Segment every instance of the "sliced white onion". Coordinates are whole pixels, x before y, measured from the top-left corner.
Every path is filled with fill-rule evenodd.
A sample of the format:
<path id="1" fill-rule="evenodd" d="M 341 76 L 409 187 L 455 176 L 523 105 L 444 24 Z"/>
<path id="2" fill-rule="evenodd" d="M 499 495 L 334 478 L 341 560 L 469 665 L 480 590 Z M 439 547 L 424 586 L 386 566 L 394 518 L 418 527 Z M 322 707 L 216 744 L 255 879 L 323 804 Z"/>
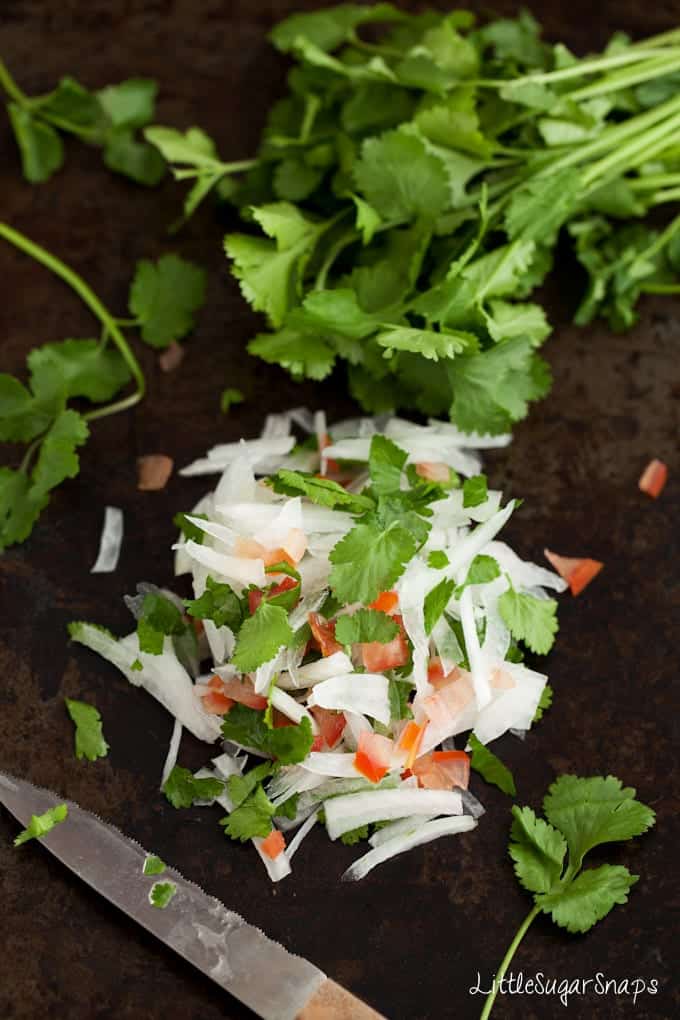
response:
<path id="1" fill-rule="evenodd" d="M 477 633 L 472 597 L 471 587 L 467 586 L 464 590 L 460 600 L 460 614 L 469 664 L 477 705 L 481 709 L 491 701 L 490 674 L 488 663 L 482 654 Z"/>
<path id="2" fill-rule="evenodd" d="M 340 651 L 319 660 L 297 668 L 298 687 L 308 687 L 321 682 L 350 673 L 353 668 L 352 662 L 345 652 Z"/>
<path id="3" fill-rule="evenodd" d="M 511 728 L 529 730 L 543 689 L 547 681 L 547 677 L 535 672 L 520 664 L 505 662 L 502 669 L 509 673 L 516 685 L 511 689 L 498 691 L 491 702 L 480 711 L 474 723 L 475 732 L 482 743 L 487 744 Z"/>
<path id="4" fill-rule="evenodd" d="M 220 523 L 191 515 L 186 515 L 188 520 L 204 533 L 209 535 L 228 547 L 232 546 L 238 537 L 238 535 L 232 528 Z"/>
<path id="5" fill-rule="evenodd" d="M 374 732 L 369 720 L 364 715 L 355 712 L 345 711 L 344 714 L 346 722 L 345 728 L 343 732 L 343 739 L 345 743 L 352 751 L 356 751 L 358 746 L 360 735 L 364 732 Z"/>
<path id="6" fill-rule="evenodd" d="M 232 461 L 223 472 L 214 492 L 214 504 L 218 509 L 221 505 L 241 501 L 254 501 L 258 494 L 258 488 L 249 458 L 242 453 Z"/>
<path id="7" fill-rule="evenodd" d="M 508 446 L 512 439 L 512 433 L 497 435 L 481 435 L 475 432 L 467 433 L 461 432 L 454 424 L 429 418 L 428 423 L 438 434 L 450 436 L 462 447 L 469 447 L 475 449 L 501 448 Z"/>
<path id="8" fill-rule="evenodd" d="M 252 584 L 263 588 L 267 580 L 262 559 L 252 559 L 227 555 L 193 541 L 189 540 L 184 548 L 187 554 L 196 562 L 206 567 L 213 575 L 231 582 L 246 586 Z"/>
<path id="9" fill-rule="evenodd" d="M 303 718 L 309 718 L 313 733 L 318 733 L 318 727 L 313 717 L 306 708 L 284 691 L 277 686 L 275 686 L 272 692 L 272 705 L 279 711 L 298 725 Z"/>
<path id="10" fill-rule="evenodd" d="M 246 756 L 235 757 L 226 753 L 224 753 L 212 759 L 212 763 L 216 772 L 220 777 L 225 779 L 233 775 L 241 775 L 246 762 Z"/>
<path id="11" fill-rule="evenodd" d="M 328 751 L 330 752 L 310 752 L 300 767 L 314 774 L 339 778 L 358 778 L 360 774 L 356 770 L 354 763 L 354 754 L 347 753 Z"/>
<path id="12" fill-rule="evenodd" d="M 246 456 L 253 470 L 259 473 L 267 473 L 266 461 L 289 454 L 295 444 L 295 436 L 247 440 L 225 444 L 219 444 L 208 451 L 207 457 L 198 459 L 180 470 L 182 476 L 191 476 L 221 472 L 240 456 Z"/>
<path id="13" fill-rule="evenodd" d="M 483 550 L 486 546 L 504 526 L 514 510 L 515 504 L 512 500 L 504 509 L 498 512 L 463 538 L 449 554 L 449 564 L 445 571 L 447 576 L 457 578 L 458 572 L 467 568 L 474 557 Z"/>
<path id="14" fill-rule="evenodd" d="M 335 797 L 329 800 L 325 805 L 326 825 L 330 838 L 334 840 L 345 832 L 368 823 L 415 816 L 459 815 L 462 811 L 462 804 L 460 794 L 453 791 L 420 789 L 416 787 L 390 790 L 380 790 Z"/>
<path id="15" fill-rule="evenodd" d="M 418 846 L 428 843 L 443 836 L 456 834 L 474 829 L 478 823 L 473 817 L 467 815 L 455 818 L 445 818 L 427 822 L 408 835 L 399 836 L 373 849 L 354 862 L 342 877 L 341 881 L 359 881 L 375 867 L 391 858 Z"/>
<path id="16" fill-rule="evenodd" d="M 317 812 L 313 811 L 303 823 L 285 850 L 286 855 L 289 862 L 297 851 L 302 842 L 309 833 L 317 821 Z"/>
<path id="17" fill-rule="evenodd" d="M 529 561 L 523 561 L 505 542 L 495 541 L 488 545 L 487 554 L 495 558 L 504 573 L 508 574 L 513 585 L 516 589 L 540 586 L 552 589 L 558 592 L 562 592 L 568 587 L 567 582 L 554 572 Z"/>
<path id="18" fill-rule="evenodd" d="M 174 725 L 168 750 L 162 773 L 160 787 L 162 789 L 177 762 L 183 727 L 179 719 L 175 719 Z"/>
<path id="19" fill-rule="evenodd" d="M 379 829 L 370 837 L 369 842 L 372 847 L 377 847 L 391 840 L 391 839 L 409 834 L 432 819 L 431 817 L 417 815 L 397 820 Z"/>
<path id="20" fill-rule="evenodd" d="M 386 725 L 390 723 L 389 682 L 385 675 L 374 673 L 346 673 L 321 682 L 316 685 L 308 701 L 308 705 L 317 705 L 324 708 L 355 712 L 367 715 Z"/>
<path id="21" fill-rule="evenodd" d="M 254 837 L 251 841 L 262 861 L 272 882 L 277 882 L 281 880 L 291 873 L 291 869 L 289 859 L 284 850 L 277 857 L 273 859 L 267 854 L 262 851 L 261 847 L 264 840 L 258 837 Z"/>
<path id="22" fill-rule="evenodd" d="M 397 586 L 399 597 L 399 606 L 405 630 L 413 645 L 413 677 L 418 693 L 427 695 L 432 689 L 428 679 L 429 639 L 425 629 L 424 610 L 424 600 L 429 591 L 433 589 L 441 578 L 439 572 L 429 567 L 422 560 L 415 558 L 407 566 Z"/>
<path id="23" fill-rule="evenodd" d="M 107 573 L 115 571 L 118 564 L 123 538 L 124 525 L 123 512 L 119 507 L 106 506 L 97 559 L 91 569 L 91 573 Z"/>

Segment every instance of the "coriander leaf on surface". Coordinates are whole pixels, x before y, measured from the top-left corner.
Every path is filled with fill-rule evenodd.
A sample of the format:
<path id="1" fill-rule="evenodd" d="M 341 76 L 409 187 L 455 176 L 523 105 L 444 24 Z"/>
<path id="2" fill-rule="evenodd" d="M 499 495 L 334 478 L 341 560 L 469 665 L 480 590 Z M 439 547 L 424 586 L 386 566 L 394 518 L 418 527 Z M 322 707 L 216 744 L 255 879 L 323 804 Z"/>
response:
<path id="1" fill-rule="evenodd" d="M 470 565 L 465 579 L 457 590 L 457 593 L 462 591 L 467 585 L 476 584 L 484 584 L 489 582 L 500 576 L 500 569 L 497 561 L 493 557 L 486 555 L 480 554 L 475 556 Z"/>
<path id="2" fill-rule="evenodd" d="M 362 145 L 360 158 L 354 167 L 353 174 L 358 192 L 384 218 L 390 220 L 409 220 L 424 217 L 435 219 L 449 206 L 451 200 L 448 176 L 444 162 L 437 156 L 429 152 L 425 141 L 416 134 L 405 129 L 398 129 L 374 138 L 368 138 Z"/>
<path id="3" fill-rule="evenodd" d="M 160 594 L 149 592 L 144 597 L 137 622 L 137 634 L 140 651 L 150 654 L 160 655 L 163 650 L 165 636 L 181 635 L 186 630 L 186 625 L 179 610 L 175 604 Z"/>
<path id="4" fill-rule="evenodd" d="M 468 739 L 472 752 L 470 764 L 471 768 L 480 774 L 485 781 L 498 787 L 502 792 L 514 797 L 517 791 L 512 773 L 499 758 L 482 743 L 478 739 L 472 732 Z"/>
<path id="5" fill-rule="evenodd" d="M 360 609 L 351 615 L 341 615 L 336 622 L 335 634 L 336 640 L 345 645 L 370 642 L 388 643 L 396 637 L 399 631 L 396 623 L 390 616 L 383 612 L 370 609 Z"/>
<path id="6" fill-rule="evenodd" d="M 473 508 L 480 505 L 488 499 L 487 480 L 486 475 L 478 475 L 465 479 L 463 486 L 463 508 Z"/>
<path id="7" fill-rule="evenodd" d="M 365 605 L 377 598 L 381 591 L 389 591 L 404 571 L 406 564 L 415 554 L 417 546 L 411 533 L 395 522 L 384 529 L 374 520 L 357 525 L 333 547 L 329 555 L 330 561 L 333 565 L 329 580 L 334 595 L 344 603 L 360 602 Z"/>
<path id="8" fill-rule="evenodd" d="M 185 600 L 185 604 L 188 615 L 196 619 L 210 620 L 218 627 L 226 625 L 235 633 L 239 630 L 243 617 L 243 609 L 241 601 L 228 583 L 218 583 L 211 576 L 207 576 L 205 590 L 201 596 L 192 600 Z"/>
<path id="9" fill-rule="evenodd" d="M 243 775 L 232 775 L 227 778 L 227 791 L 235 808 L 240 806 L 255 790 L 258 785 L 274 772 L 274 765 L 270 762 L 264 762 Z"/>
<path id="10" fill-rule="evenodd" d="M 43 439 L 37 461 L 31 476 L 31 495 L 38 500 L 66 479 L 77 476 L 80 466 L 76 448 L 85 442 L 89 434 L 89 428 L 84 418 L 74 410 L 69 409 L 60 412 Z"/>
<path id="11" fill-rule="evenodd" d="M 15 838 L 13 846 L 17 847 L 35 838 L 40 838 L 48 833 L 58 824 L 66 820 L 68 813 L 68 809 L 66 804 L 62 804 L 49 809 L 40 816 L 32 815 L 29 825 Z"/>
<path id="12" fill-rule="evenodd" d="M 166 165 L 159 153 L 154 147 L 147 143 L 139 141 L 131 130 L 125 128 L 109 131 L 104 145 L 103 158 L 108 168 L 129 178 L 137 183 L 150 187 L 156 186 L 165 175 Z"/>
<path id="13" fill-rule="evenodd" d="M 290 52 L 295 48 L 299 39 L 304 39 L 312 43 L 322 51 L 327 52 L 334 50 L 344 42 L 351 41 L 355 31 L 360 25 L 371 22 L 390 21 L 399 21 L 407 17 L 390 3 L 378 3 L 372 6 L 367 6 L 348 2 L 325 10 L 291 15 L 277 24 L 272 31 L 270 37 L 275 47 L 283 52 Z"/>
<path id="14" fill-rule="evenodd" d="M 296 819 L 299 799 L 299 794 L 294 794 L 283 803 L 276 805 L 275 812 L 275 817 L 280 818 L 286 818 L 292 820 Z"/>
<path id="15" fill-rule="evenodd" d="M 140 324 L 142 339 L 151 346 L 158 348 L 168 347 L 173 341 L 181 339 L 193 328 L 195 315 L 204 302 L 206 273 L 203 269 L 173 254 L 168 254 L 161 257 L 155 264 L 147 260 L 138 262 L 129 297 L 129 308 Z"/>
<path id="16" fill-rule="evenodd" d="M 474 335 L 459 331 L 447 330 L 441 332 L 396 326 L 392 326 L 379 332 L 374 340 L 388 351 L 406 351 L 418 354 L 427 359 L 434 361 L 449 359 L 467 350 L 476 350 L 478 342 Z"/>
<path id="17" fill-rule="evenodd" d="M 544 712 L 551 707 L 553 698 L 553 690 L 551 686 L 546 683 L 541 694 L 532 723 L 538 722 L 542 719 Z"/>
<path id="18" fill-rule="evenodd" d="M 572 775 L 563 775 L 552 784 L 544 800 L 544 812 L 549 821 L 563 832 L 569 845 L 570 859 L 579 867 L 584 855 L 594 847 L 603 843 L 627 840 L 642 834 L 654 824 L 655 814 L 650 808 L 634 799 L 636 791 L 632 788 L 624 788 L 620 780 L 612 776 L 583 778 Z"/>
<path id="19" fill-rule="evenodd" d="M 230 387 L 224 389 L 220 396 L 220 409 L 223 414 L 227 414 L 232 407 L 243 402 L 245 398 L 243 394 L 239 389 Z"/>
<path id="20" fill-rule="evenodd" d="M 202 129 L 195 127 L 190 128 L 184 133 L 174 129 L 155 125 L 145 128 L 144 135 L 145 139 L 157 148 L 168 163 L 186 164 L 208 170 L 220 171 L 222 165 L 218 157 L 214 142 Z"/>
<path id="21" fill-rule="evenodd" d="M 153 118 L 158 87 L 154 79 L 132 78 L 118 84 L 105 87 L 97 93 L 97 98 L 101 106 L 114 127 L 139 128 L 149 123 Z"/>
<path id="22" fill-rule="evenodd" d="M 173 516 L 173 523 L 181 533 L 185 539 L 195 541 L 198 545 L 203 544 L 205 533 L 192 521 L 188 517 L 207 519 L 206 515 L 192 513 L 188 514 L 180 512 Z"/>
<path id="23" fill-rule="evenodd" d="M 245 673 L 254 671 L 260 666 L 274 658 L 281 647 L 289 647 L 294 636 L 288 621 L 288 615 L 285 609 L 263 600 L 252 615 L 243 622 L 239 631 L 235 648 L 231 660 L 232 664 L 241 672 Z"/>
<path id="24" fill-rule="evenodd" d="M 631 874 L 626 867 L 604 864 L 599 867 L 582 871 L 567 887 L 539 894 L 535 900 L 543 912 L 552 916 L 554 922 L 573 933 L 584 933 L 610 912 L 615 905 L 627 903 L 629 890 L 638 880 L 639 876 Z"/>
<path id="25" fill-rule="evenodd" d="M 33 349 L 26 360 L 34 381 L 44 374 L 56 377 L 64 383 L 64 394 L 65 398 L 83 396 L 94 402 L 103 402 L 111 399 L 130 379 L 130 371 L 119 351 L 111 347 L 102 347 L 97 340 L 83 340 L 70 339 L 57 343 L 49 343 Z"/>
<path id="26" fill-rule="evenodd" d="M 0 550 L 12 544 L 22 542 L 30 534 L 39 515 L 49 501 L 49 494 L 32 494 L 29 478 L 22 472 L 3 467 L 0 470 Z"/>
<path id="27" fill-rule="evenodd" d="M 536 654 L 547 654 L 553 645 L 558 626 L 556 617 L 557 603 L 555 599 L 538 599 L 531 595 L 518 593 L 511 588 L 498 598 L 498 611 L 513 637 L 522 641 Z"/>
<path id="28" fill-rule="evenodd" d="M 165 882 L 155 882 L 149 893 L 149 901 L 152 906 L 161 909 L 165 909 L 177 893 L 177 887 L 175 883 L 167 881 Z"/>
<path id="29" fill-rule="evenodd" d="M 369 825 L 367 824 L 345 832 L 340 837 L 342 843 L 347 846 L 353 846 L 360 842 L 369 838 Z"/>
<path id="30" fill-rule="evenodd" d="M 211 800 L 221 795 L 224 791 L 224 783 L 216 778 L 198 778 L 192 774 L 190 770 L 177 765 L 172 770 L 162 789 L 166 797 L 175 808 L 187 808 L 192 806 L 196 801 Z"/>
<path id="31" fill-rule="evenodd" d="M 530 807 L 519 807 L 515 804 L 512 809 L 513 818 L 509 848 L 509 853 L 514 863 L 515 874 L 524 888 L 533 893 L 545 893 L 557 885 L 561 878 L 567 847 L 563 834 L 537 816 Z"/>
<path id="32" fill-rule="evenodd" d="M 446 553 L 442 550 L 434 550 L 429 553 L 428 560 L 428 566 L 435 569 L 442 569 L 449 565 L 449 559 Z"/>
<path id="33" fill-rule="evenodd" d="M 513 194 L 505 211 L 504 226 L 509 238 L 514 239 L 549 241 L 573 212 L 576 207 L 581 186 L 581 173 L 568 169 L 545 178 L 537 179 L 519 187 Z"/>
<path id="34" fill-rule="evenodd" d="M 75 740 L 75 752 L 78 759 L 86 758 L 91 761 L 95 761 L 98 757 L 107 757 L 109 746 L 103 736 L 101 716 L 95 707 L 85 702 L 66 698 L 65 703 L 69 714 L 76 727 Z"/>
<path id="35" fill-rule="evenodd" d="M 391 718 L 396 720 L 411 719 L 413 715 L 409 701 L 410 696 L 413 692 L 413 687 L 410 681 L 407 681 L 390 678 L 389 683 L 388 692 Z"/>
<path id="36" fill-rule="evenodd" d="M 64 157 L 62 141 L 57 132 L 48 124 L 33 118 L 29 111 L 15 103 L 8 103 L 8 110 L 15 137 L 20 151 L 24 176 L 29 183 L 43 183 L 62 167 Z"/>
<path id="37" fill-rule="evenodd" d="M 166 869 L 165 863 L 157 855 L 147 855 L 144 862 L 143 869 L 143 874 L 147 876 L 162 874 Z"/>
<path id="38" fill-rule="evenodd" d="M 294 764 L 304 760 L 311 749 L 313 741 L 312 729 L 309 718 L 304 717 L 297 726 L 285 726 L 271 730 L 268 745 L 272 754 L 281 765 Z"/>
<path id="39" fill-rule="evenodd" d="M 551 329 L 543 309 L 538 304 L 505 301 L 501 299 L 490 300 L 485 316 L 485 320 L 487 328 L 494 341 L 499 342 L 517 336 L 524 336 L 529 338 L 535 347 L 540 346 L 550 333 Z"/>
<path id="40" fill-rule="evenodd" d="M 248 342 L 248 352 L 271 364 L 279 364 L 296 379 L 309 378 L 319 381 L 327 377 L 333 369 L 337 353 L 321 337 L 287 327 L 273 333 L 260 333 Z"/>
<path id="41" fill-rule="evenodd" d="M 426 596 L 424 602 L 424 622 L 426 634 L 430 634 L 445 610 L 454 592 L 455 586 L 455 580 L 443 578 Z"/>
<path id="42" fill-rule="evenodd" d="M 240 704 L 235 704 L 223 721 L 222 726 L 223 737 L 247 748 L 252 748 L 274 757 L 282 764 L 295 764 L 304 760 L 311 748 L 313 737 L 309 720 L 304 717 L 299 725 L 271 729 L 266 726 L 263 711 L 252 709 Z"/>

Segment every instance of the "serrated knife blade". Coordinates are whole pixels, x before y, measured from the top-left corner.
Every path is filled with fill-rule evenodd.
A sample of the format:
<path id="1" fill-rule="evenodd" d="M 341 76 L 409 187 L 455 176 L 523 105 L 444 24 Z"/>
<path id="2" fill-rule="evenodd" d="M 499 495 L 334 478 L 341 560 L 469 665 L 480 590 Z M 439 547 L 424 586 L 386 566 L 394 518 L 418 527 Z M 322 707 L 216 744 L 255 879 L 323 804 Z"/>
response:
<path id="1" fill-rule="evenodd" d="M 147 851 L 116 828 L 59 795 L 0 771 L 0 802 L 26 827 L 32 815 L 39 815 L 61 803 L 68 805 L 68 818 L 40 839 L 49 851 L 89 885 L 265 1020 L 384 1020 L 379 1014 L 333 981 L 311 962 L 296 956 L 169 866 L 159 879 L 175 882 L 177 893 L 164 910 L 151 905 L 148 896 L 155 879 L 142 874 Z"/>

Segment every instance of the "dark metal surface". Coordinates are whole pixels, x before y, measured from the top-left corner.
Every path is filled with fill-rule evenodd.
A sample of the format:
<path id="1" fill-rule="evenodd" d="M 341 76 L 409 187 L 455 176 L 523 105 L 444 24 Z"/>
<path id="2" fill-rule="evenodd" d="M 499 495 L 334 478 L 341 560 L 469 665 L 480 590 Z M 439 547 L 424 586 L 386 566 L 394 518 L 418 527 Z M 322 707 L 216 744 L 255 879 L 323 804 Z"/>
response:
<path id="1" fill-rule="evenodd" d="M 145 352 L 151 393 L 140 409 L 96 424 L 83 456 L 82 476 L 60 489 L 29 543 L 0 557 L 0 767 L 63 793 L 110 820 L 294 951 L 306 956 L 394 1020 L 476 1017 L 483 998 L 467 992 L 478 980 L 488 983 L 528 905 L 505 856 L 510 808 L 503 794 L 475 786 L 489 810 L 473 833 L 411 852 L 354 886 L 337 882 L 357 850 L 330 844 L 321 830 L 312 833 L 296 857 L 294 875 L 273 887 L 250 847 L 226 843 L 212 810 L 175 811 L 157 792 L 172 721 L 155 702 L 90 653 L 68 646 L 64 627 L 71 618 L 93 618 L 122 633 L 129 623 L 120 596 L 141 579 L 171 582 L 172 513 L 196 500 L 204 483 L 175 476 L 161 494 L 135 490 L 135 457 L 165 451 L 183 465 L 217 440 L 258 433 L 263 411 L 305 402 L 336 415 L 350 409 L 338 382 L 301 387 L 242 353 L 257 324 L 227 273 L 220 246 L 222 229 L 206 206 L 181 236 L 168 240 L 163 230 L 176 216 L 179 192 L 170 182 L 151 194 L 106 172 L 98 155 L 69 140 L 66 169 L 44 186 L 23 183 L 7 121 L 0 119 L 0 201 L 2 217 L 71 262 L 120 315 L 135 259 L 175 249 L 210 269 L 209 301 L 180 372 L 163 376 Z M 498 751 L 514 770 L 521 800 L 536 805 L 557 772 L 616 773 L 658 811 L 658 828 L 631 847 L 609 849 L 601 859 L 626 863 L 641 877 L 628 902 L 584 937 L 570 937 L 539 918 L 515 960 L 515 970 L 562 980 L 595 978 L 657 980 L 658 994 L 574 994 L 566 1011 L 555 996 L 504 996 L 495 1006 L 499 1018 L 669 1018 L 680 1014 L 671 934 L 677 911 L 677 695 L 678 427 L 680 304 L 677 299 L 646 300 L 636 329 L 614 336 L 600 323 L 584 331 L 568 325 L 581 277 L 567 262 L 553 276 L 548 296 L 556 331 L 546 348 L 556 379 L 552 394 L 517 431 L 513 446 L 487 458 L 492 481 L 526 500 L 509 531 L 519 553 L 540 559 L 542 546 L 603 559 L 607 568 L 579 599 L 562 598 L 560 637 L 546 665 L 556 692 L 554 707 L 525 742 L 503 737 Z M 198 123 L 214 135 L 225 158 L 251 154 L 267 107 L 279 92 L 285 66 L 266 44 L 265 32 L 276 17 L 311 4 L 286 0 L 5 0 L 0 7 L 0 50 L 28 93 L 49 89 L 60 74 L 74 73 L 92 87 L 137 74 L 160 80 L 159 121 L 184 127 Z M 0 1018 L 56 1017 L 71 1020 L 242 1020 L 248 1013 L 81 884 L 37 845 L 10 849 L 17 825 L 0 814 Z M 92 334 L 93 320 L 75 298 L 39 267 L 5 246 L 0 251 L 0 368 L 19 373 L 28 350 L 36 343 Z M 618 27 L 640 36 L 680 23 L 679 1 L 551 2 L 533 4 L 550 38 L 561 38 L 580 52 L 600 44 Z M 95 700 L 103 717 L 111 755 L 94 764 L 76 761 L 63 696 Z M 92 575 L 105 502 L 124 507 L 127 537 L 115 575 Z M 652 455 L 670 463 L 669 486 L 656 503 L 637 492 L 639 472 Z M 218 394 L 224 384 L 242 387 L 249 402 L 226 419 L 219 414 Z M 192 768 L 203 764 L 206 749 L 185 737 L 181 761 Z"/>

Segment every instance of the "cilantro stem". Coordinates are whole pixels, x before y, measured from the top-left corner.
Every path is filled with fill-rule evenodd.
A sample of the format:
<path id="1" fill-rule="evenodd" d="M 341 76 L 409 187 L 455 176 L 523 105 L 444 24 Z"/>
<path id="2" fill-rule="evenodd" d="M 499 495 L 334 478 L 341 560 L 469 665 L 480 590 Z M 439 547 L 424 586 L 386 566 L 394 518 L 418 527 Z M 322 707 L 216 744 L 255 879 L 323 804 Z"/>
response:
<path id="1" fill-rule="evenodd" d="M 608 76 L 603 80 L 580 88 L 566 94 L 572 100 L 578 101 L 595 96 L 622 89 L 671 72 L 680 66 L 680 57 L 674 51 L 671 56 L 659 57 L 643 62 L 639 68 L 626 69 L 621 73 Z"/>
<path id="2" fill-rule="evenodd" d="M 144 395 L 146 387 L 144 375 L 136 358 L 120 330 L 118 324 L 86 282 L 73 270 L 51 253 L 5 223 L 0 221 L 0 236 L 20 250 L 47 268 L 69 285 L 90 309 L 116 344 L 137 385 L 136 391 L 128 397 L 107 406 L 88 413 L 84 417 L 91 419 L 102 417 L 133 406 L 141 400 Z"/>
<path id="3" fill-rule="evenodd" d="M 583 183 L 586 187 L 600 177 L 619 164 L 623 164 L 626 170 L 636 165 L 633 158 L 638 157 L 638 162 L 646 162 L 651 154 L 651 147 L 662 141 L 664 147 L 667 140 L 667 136 L 672 135 L 680 128 L 680 111 L 675 116 L 656 124 L 625 144 L 615 148 L 612 152 L 595 163 L 584 173 Z"/>
<path id="4" fill-rule="evenodd" d="M 535 918 L 540 912 L 539 906 L 534 906 L 520 926 L 508 948 L 499 968 L 494 978 L 492 989 L 487 996 L 483 1010 L 480 1016 L 480 1020 L 487 1020 L 491 1013 L 497 994 L 499 985 L 507 970 L 521 941 Z"/>
<path id="5" fill-rule="evenodd" d="M 680 284 L 649 283 L 642 286 L 640 289 L 642 293 L 653 294 L 680 294 Z"/>
<path id="6" fill-rule="evenodd" d="M 25 93 L 21 90 L 12 77 L 3 61 L 0 58 L 0 85 L 4 90 L 7 96 L 23 106 L 27 105 L 29 101 Z"/>
<path id="7" fill-rule="evenodd" d="M 654 49 L 629 51 L 605 57 L 594 58 L 590 60 L 581 60 L 571 66 L 557 70 L 520 76 L 511 81 L 512 86 L 518 86 L 524 84 L 541 84 L 564 80 L 589 74 L 597 74 L 610 68 L 668 55 L 668 49 Z M 479 79 L 466 83 L 491 88 L 503 88 L 508 87 L 509 83 L 507 79 Z"/>

